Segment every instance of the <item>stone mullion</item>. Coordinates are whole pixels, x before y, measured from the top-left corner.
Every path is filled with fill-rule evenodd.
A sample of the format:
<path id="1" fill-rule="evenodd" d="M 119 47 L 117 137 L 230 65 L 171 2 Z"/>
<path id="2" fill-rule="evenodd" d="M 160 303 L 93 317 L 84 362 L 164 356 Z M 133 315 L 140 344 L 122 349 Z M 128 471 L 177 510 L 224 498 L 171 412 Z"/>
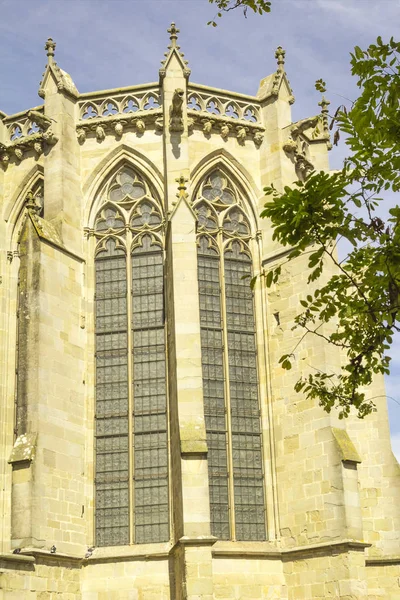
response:
<path id="1" fill-rule="evenodd" d="M 129 456 L 128 458 L 129 486 L 129 536 L 130 544 L 135 543 L 135 534 L 134 489 L 134 446 L 133 442 L 134 438 L 133 423 L 134 400 L 133 393 L 133 333 L 132 294 L 132 264 L 131 253 L 132 233 L 127 229 L 126 236 L 126 260 L 127 282 L 127 333 L 128 355 L 128 440 L 129 438 L 128 449 Z"/>
<path id="2" fill-rule="evenodd" d="M 225 406 L 226 412 L 227 434 L 228 478 L 229 500 L 230 536 L 232 540 L 236 540 L 236 533 L 234 495 L 233 464 L 232 430 L 231 415 L 230 388 L 229 366 L 228 343 L 227 318 L 226 298 L 225 275 L 223 236 L 221 229 L 218 234 L 218 244 L 220 251 L 220 276 L 222 325 L 223 339 L 223 354 L 225 377 Z"/>
<path id="3" fill-rule="evenodd" d="M 274 418 L 273 412 L 268 340 L 269 342 L 269 332 L 267 318 L 267 305 L 265 275 L 262 265 L 261 235 L 254 242 L 257 249 L 257 269 L 260 273 L 259 280 L 255 288 L 255 314 L 257 329 L 262 338 L 256 339 L 258 348 L 258 365 L 259 373 L 265 381 L 263 388 L 266 400 L 264 404 L 262 390 L 259 389 L 260 396 L 261 424 L 266 417 L 268 430 L 262 427 L 262 436 L 263 462 L 267 539 L 274 539 L 279 538 L 279 521 L 275 451 Z"/>

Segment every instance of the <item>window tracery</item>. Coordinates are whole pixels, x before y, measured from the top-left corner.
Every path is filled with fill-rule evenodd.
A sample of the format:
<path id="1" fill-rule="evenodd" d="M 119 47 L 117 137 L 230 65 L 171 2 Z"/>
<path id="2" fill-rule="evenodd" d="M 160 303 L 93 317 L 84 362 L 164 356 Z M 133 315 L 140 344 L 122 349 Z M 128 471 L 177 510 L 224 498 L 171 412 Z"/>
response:
<path id="1" fill-rule="evenodd" d="M 103 192 L 103 202 L 95 218 L 94 234 L 97 241 L 95 262 L 96 282 L 96 433 L 96 546 L 106 546 L 167 541 L 169 537 L 167 415 L 163 259 L 163 218 L 161 208 L 146 180 L 132 168 L 122 167 L 114 176 Z"/>
<path id="2" fill-rule="evenodd" d="M 198 220 L 198 265 L 204 401 L 207 437 L 212 534 L 221 539 L 264 540 L 266 535 L 262 451 L 253 296 L 249 283 L 253 271 L 251 253 L 248 246 L 251 236 L 251 227 L 242 202 L 240 191 L 223 171 L 216 169 L 201 183 L 194 205 Z"/>

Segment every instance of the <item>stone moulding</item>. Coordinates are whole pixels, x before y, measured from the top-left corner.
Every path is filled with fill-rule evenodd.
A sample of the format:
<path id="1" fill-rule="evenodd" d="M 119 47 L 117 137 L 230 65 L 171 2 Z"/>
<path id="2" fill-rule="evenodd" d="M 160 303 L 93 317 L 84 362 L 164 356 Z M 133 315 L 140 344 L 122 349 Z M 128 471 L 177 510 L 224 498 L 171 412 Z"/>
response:
<path id="1" fill-rule="evenodd" d="M 27 563 L 35 563 L 35 557 L 33 556 L 21 554 L 12 554 L 14 553 L 9 554 L 1 553 L 0 556 L 0 564 L 2 561 L 6 562 Z"/>
<path id="2" fill-rule="evenodd" d="M 233 119 L 229 117 L 196 111 L 192 109 L 188 109 L 188 125 L 189 133 L 194 129 L 201 129 L 205 135 L 210 135 L 211 133 L 218 132 L 224 140 L 231 135 L 237 138 L 238 142 L 243 144 L 247 138 L 253 139 L 256 146 L 260 146 L 264 138 L 265 128 L 261 125 L 244 120 Z"/>
<path id="3" fill-rule="evenodd" d="M 0 143 L 0 161 L 3 167 L 6 169 L 11 158 L 15 158 L 19 162 L 25 157 L 26 152 L 33 149 L 38 158 L 41 155 L 46 147 L 51 147 L 57 143 L 58 139 L 50 128 L 45 131 L 21 137 L 8 144 Z"/>
<path id="4" fill-rule="evenodd" d="M 86 140 L 89 134 L 94 134 L 98 141 L 103 141 L 107 134 L 113 134 L 120 139 L 126 130 L 135 130 L 138 135 L 143 134 L 146 129 L 150 126 L 154 127 L 157 131 L 162 131 L 164 127 L 163 115 L 162 108 L 150 111 L 143 111 L 132 113 L 120 114 L 113 116 L 95 118 L 85 121 L 80 121 L 76 127 L 77 135 L 79 143 L 83 144 Z"/>
<path id="5" fill-rule="evenodd" d="M 297 560 L 302 557 L 306 557 L 311 553 L 317 551 L 321 554 L 326 555 L 333 553 L 338 554 L 347 552 L 350 550 L 364 550 L 372 545 L 363 541 L 347 539 L 343 539 L 289 548 L 282 548 L 270 542 L 246 542 L 218 541 L 212 549 L 212 553 L 214 557 L 244 556 L 261 557 L 267 559 L 279 559 L 285 561 Z"/>

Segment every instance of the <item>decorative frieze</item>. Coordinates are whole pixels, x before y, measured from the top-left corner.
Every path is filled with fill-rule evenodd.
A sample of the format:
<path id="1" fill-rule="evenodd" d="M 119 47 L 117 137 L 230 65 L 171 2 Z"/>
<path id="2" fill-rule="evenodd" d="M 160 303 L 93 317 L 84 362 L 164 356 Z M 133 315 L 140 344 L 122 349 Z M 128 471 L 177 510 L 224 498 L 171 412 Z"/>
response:
<path id="1" fill-rule="evenodd" d="M 201 129 L 206 136 L 210 136 L 213 133 L 219 133 L 224 140 L 231 136 L 236 138 L 240 144 L 244 144 L 247 139 L 252 139 L 258 148 L 263 141 L 265 128 L 258 124 L 247 121 L 236 122 L 227 117 L 218 115 L 214 115 L 206 117 L 203 114 L 188 108 L 188 125 L 189 133 L 195 129 Z"/>
<path id="2" fill-rule="evenodd" d="M 45 116 L 43 112 L 42 106 L 27 111 L 6 117 L 3 121 L 6 127 L 6 143 L 0 143 L 0 161 L 3 167 L 7 167 L 9 161 L 13 158 L 18 161 L 22 160 L 26 152 L 33 149 L 37 157 L 43 153 L 45 147 L 53 145 L 58 141 L 52 129 L 52 120 Z"/>
<path id="3" fill-rule="evenodd" d="M 153 127 L 158 131 L 162 131 L 164 126 L 163 120 L 162 109 L 158 109 L 147 113 L 119 115 L 102 118 L 96 118 L 89 121 L 80 121 L 77 127 L 77 137 L 80 144 L 83 144 L 90 135 L 94 135 L 99 142 L 103 141 L 107 134 L 112 134 L 119 140 L 127 130 L 134 130 L 137 135 L 142 135 L 148 127 Z"/>
<path id="4" fill-rule="evenodd" d="M 187 110 L 195 111 L 199 113 L 205 113 L 210 117 L 218 116 L 227 118 L 232 121 L 237 120 L 243 120 L 250 123 L 261 124 L 260 108 L 257 99 L 250 96 L 248 97 L 219 90 L 208 89 L 203 86 L 193 84 L 189 86 Z"/>
<path id="5" fill-rule="evenodd" d="M 110 90 L 99 94 L 81 95 L 86 97 L 78 102 L 78 107 L 79 113 L 78 117 L 79 121 L 89 121 L 93 119 L 104 118 L 110 118 L 117 115 L 123 115 L 127 117 L 136 113 L 147 112 L 153 112 L 161 108 L 160 88 L 154 84 L 148 84 L 143 86 L 135 86 L 131 88 L 124 89 L 124 91 L 118 90 Z"/>

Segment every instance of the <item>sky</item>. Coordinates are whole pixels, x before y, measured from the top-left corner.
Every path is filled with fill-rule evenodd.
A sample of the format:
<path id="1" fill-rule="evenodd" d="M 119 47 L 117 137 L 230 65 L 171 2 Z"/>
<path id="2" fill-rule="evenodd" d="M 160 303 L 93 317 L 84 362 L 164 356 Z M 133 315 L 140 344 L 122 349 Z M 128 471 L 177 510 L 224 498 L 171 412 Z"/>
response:
<path id="1" fill-rule="evenodd" d="M 326 81 L 332 109 L 357 97 L 357 88 L 350 74 L 349 53 L 356 44 L 365 48 L 380 35 L 386 40 L 393 36 L 400 39 L 400 0 L 272 0 L 272 13 L 264 16 L 249 14 L 246 19 L 239 9 L 225 14 L 215 29 L 206 24 L 214 17 L 217 9 L 206 0 L 34 0 L 0 0 L 0 109 L 9 115 L 42 103 L 37 92 L 46 61 L 44 45 L 47 38 L 52 37 L 57 42 L 56 59 L 60 67 L 69 72 L 80 92 L 85 92 L 157 81 L 160 64 L 169 43 L 167 29 L 173 20 L 180 29 L 179 42 L 191 69 L 191 81 L 248 94 L 256 94 L 260 80 L 276 70 L 275 49 L 280 44 L 286 51 L 286 68 L 296 99 L 292 109 L 293 121 L 318 113 L 320 96 L 314 89 L 314 80 L 322 78 Z M 392 349 L 392 372 L 386 384 L 393 450 L 400 461 L 400 336 L 396 337 Z M 330 153 L 331 168 L 339 168 L 346 150 L 341 146 Z"/>

